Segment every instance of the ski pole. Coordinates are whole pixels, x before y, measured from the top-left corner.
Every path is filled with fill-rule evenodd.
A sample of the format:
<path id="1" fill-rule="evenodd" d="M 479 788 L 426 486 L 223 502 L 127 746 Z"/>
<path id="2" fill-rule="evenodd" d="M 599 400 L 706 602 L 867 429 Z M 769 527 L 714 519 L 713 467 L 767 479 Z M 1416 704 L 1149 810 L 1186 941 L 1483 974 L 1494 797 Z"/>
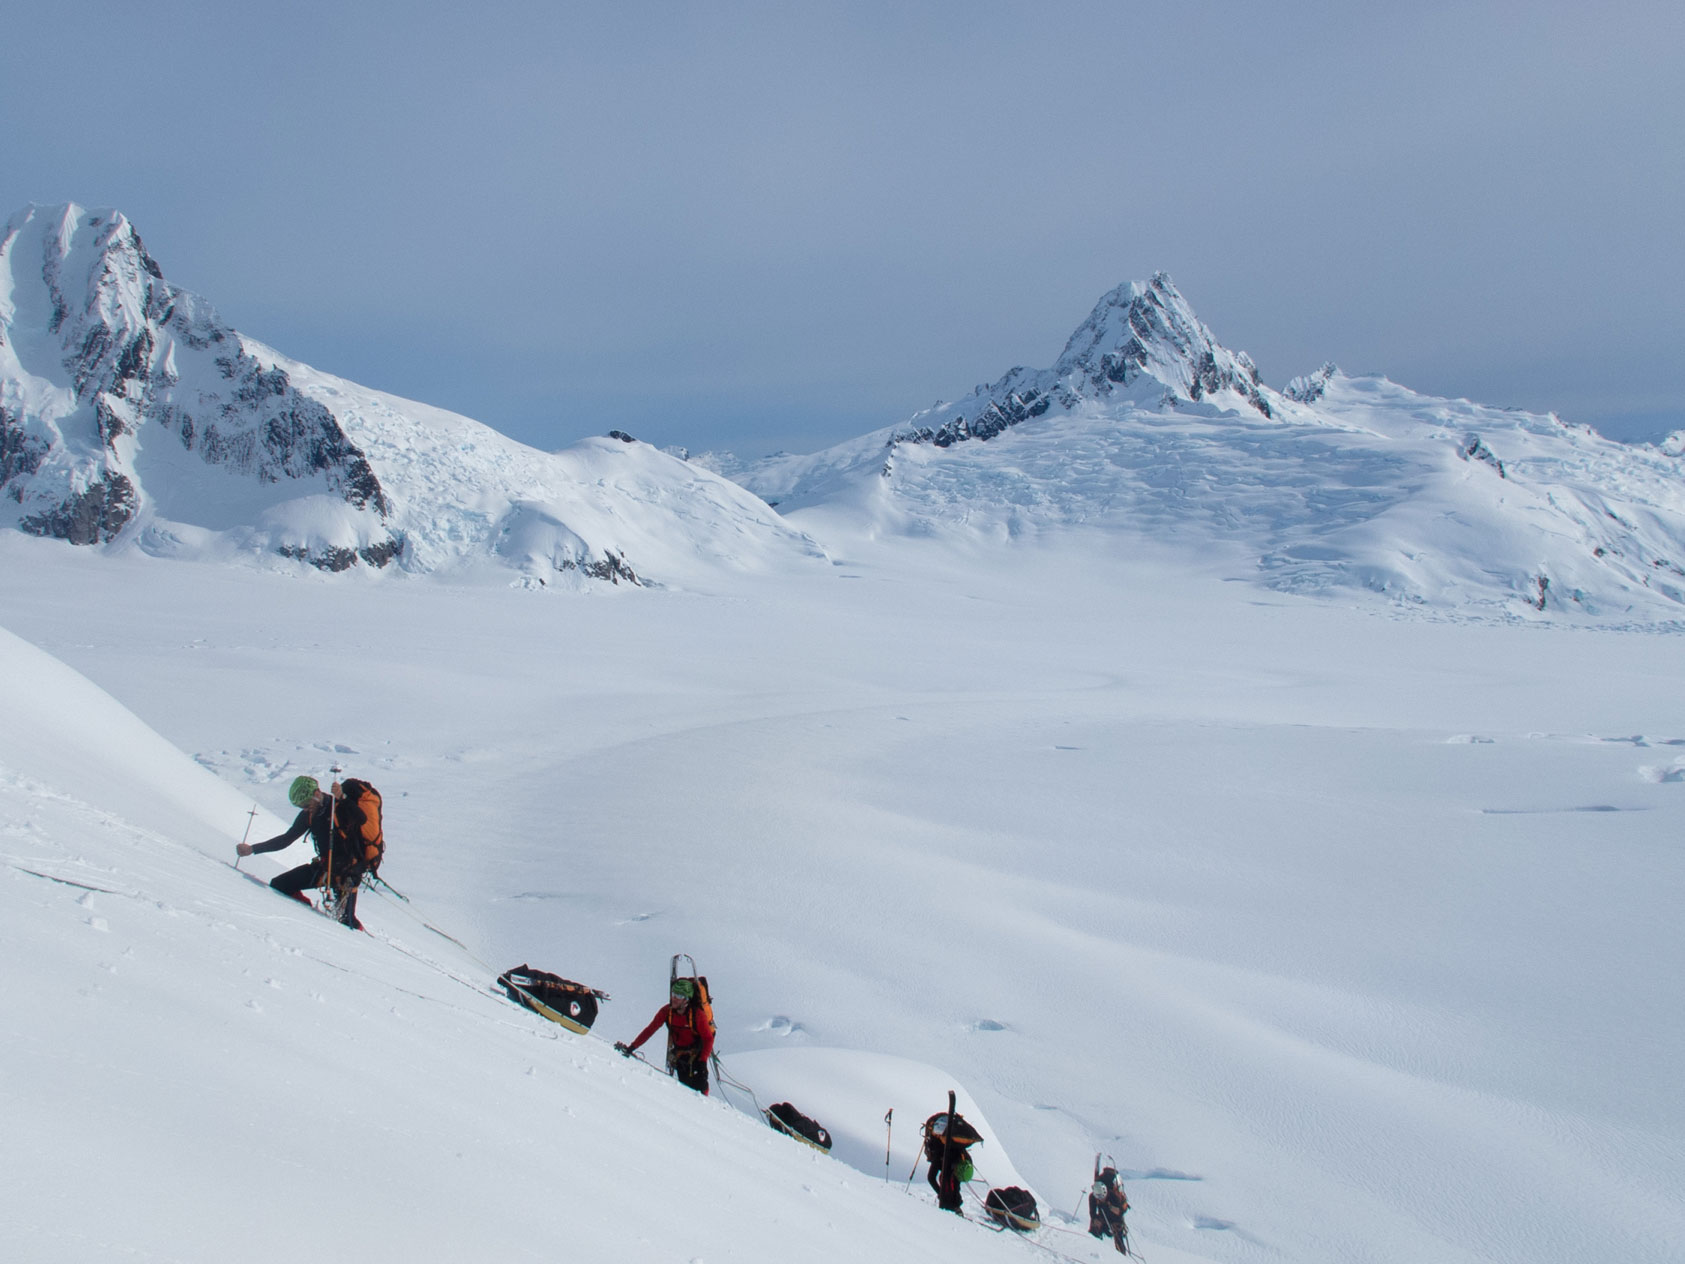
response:
<path id="1" fill-rule="evenodd" d="M 329 798 L 330 814 L 327 849 L 324 859 L 324 869 L 320 885 L 324 906 L 328 905 L 332 897 L 333 889 L 333 856 L 336 821 L 337 798 L 334 792 L 338 788 L 337 773 L 341 770 L 337 764 L 330 767 L 330 772 L 336 776 L 329 789 Z"/>
<path id="2" fill-rule="evenodd" d="M 911 1181 L 916 1173 L 918 1165 L 924 1157 L 923 1150 L 916 1149 L 913 1163 L 906 1180 L 905 1185 L 910 1185 Z M 925 1136 L 928 1142 L 929 1135 L 927 1131 L 921 1129 L 921 1134 Z M 928 1120 L 925 1127 L 928 1128 Z"/>
<path id="3" fill-rule="evenodd" d="M 885 1118 L 886 1128 L 886 1145 L 885 1176 L 886 1184 L 889 1183 L 892 1139 L 892 1125 L 893 1107 L 886 1112 Z"/>

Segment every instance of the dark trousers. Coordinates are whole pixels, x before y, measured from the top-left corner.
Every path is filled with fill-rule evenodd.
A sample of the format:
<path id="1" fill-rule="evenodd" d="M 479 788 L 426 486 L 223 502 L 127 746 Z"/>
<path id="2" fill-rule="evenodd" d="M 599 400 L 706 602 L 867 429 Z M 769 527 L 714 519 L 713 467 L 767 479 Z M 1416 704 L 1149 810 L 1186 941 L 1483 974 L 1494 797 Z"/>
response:
<path id="1" fill-rule="evenodd" d="M 1096 1238 L 1112 1237 L 1118 1252 L 1127 1252 L 1127 1231 L 1124 1220 L 1124 1212 L 1121 1205 L 1110 1200 L 1102 1201 L 1090 1194 L 1089 1199 L 1090 1222 L 1089 1233 Z"/>
<path id="2" fill-rule="evenodd" d="M 680 1083 L 704 1095 L 709 1095 L 709 1081 L 707 1061 L 699 1056 L 680 1052 L 673 1055 L 671 1059 L 671 1071 Z"/>
<path id="3" fill-rule="evenodd" d="M 949 1149 L 947 1166 L 943 1166 L 939 1158 L 930 1162 L 926 1179 L 937 1195 L 939 1209 L 960 1212 L 964 1206 L 961 1188 L 955 1170 L 963 1152 L 957 1147 Z"/>
<path id="4" fill-rule="evenodd" d="M 311 861 L 279 875 L 270 881 L 271 887 L 281 893 L 307 903 L 304 891 L 321 887 L 325 864 L 322 858 L 318 857 Z M 339 920 L 347 926 L 360 927 L 355 915 L 357 895 L 360 889 L 361 875 L 350 870 L 341 870 L 336 877 L 337 885 L 349 887 L 340 904 Z"/>

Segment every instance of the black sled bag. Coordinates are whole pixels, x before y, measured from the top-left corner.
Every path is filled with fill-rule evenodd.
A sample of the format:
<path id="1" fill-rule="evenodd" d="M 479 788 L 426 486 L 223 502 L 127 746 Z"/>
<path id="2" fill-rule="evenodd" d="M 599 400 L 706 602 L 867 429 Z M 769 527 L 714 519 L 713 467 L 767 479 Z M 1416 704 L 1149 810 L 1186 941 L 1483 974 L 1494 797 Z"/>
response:
<path id="1" fill-rule="evenodd" d="M 825 1152 L 829 1153 L 832 1143 L 831 1137 L 827 1130 L 786 1101 L 775 1104 L 765 1112 L 768 1123 L 774 1129 L 803 1141 Z"/>
<path id="2" fill-rule="evenodd" d="M 523 964 L 500 975 L 498 982 L 510 999 L 550 1020 L 581 1033 L 589 1030 L 599 1013 L 599 1001 L 610 999 L 607 993 Z"/>
<path id="3" fill-rule="evenodd" d="M 1034 1198 L 1028 1191 L 1016 1186 L 990 1189 L 985 1199 L 985 1210 L 991 1219 L 1004 1227 L 1021 1232 L 1030 1232 L 1040 1227 L 1038 1207 Z"/>

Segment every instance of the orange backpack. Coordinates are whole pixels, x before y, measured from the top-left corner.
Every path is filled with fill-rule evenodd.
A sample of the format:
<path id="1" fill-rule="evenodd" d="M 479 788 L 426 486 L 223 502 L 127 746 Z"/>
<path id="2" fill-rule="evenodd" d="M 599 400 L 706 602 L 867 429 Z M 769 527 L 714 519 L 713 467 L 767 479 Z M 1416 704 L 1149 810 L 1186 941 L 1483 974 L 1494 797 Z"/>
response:
<path id="1" fill-rule="evenodd" d="M 382 830 L 382 797 L 372 785 L 359 779 L 348 779 L 341 783 L 341 796 L 335 806 L 335 851 L 347 856 L 352 864 L 372 872 L 377 872 L 384 854 L 384 842 Z"/>
<path id="2" fill-rule="evenodd" d="M 706 1022 L 710 1035 L 717 1034 L 717 1027 L 711 1001 L 711 996 L 706 976 L 697 976 L 696 980 L 698 993 L 697 999 Z"/>
<path id="3" fill-rule="evenodd" d="M 681 978 L 687 978 L 691 980 L 695 988 L 693 1003 L 700 1012 L 711 1038 L 717 1035 L 717 1026 L 711 1000 L 711 994 L 707 979 L 697 972 L 694 959 L 688 954 L 675 954 L 672 960 L 670 972 L 670 983 Z M 689 962 L 690 968 L 688 973 L 680 973 L 680 960 Z"/>

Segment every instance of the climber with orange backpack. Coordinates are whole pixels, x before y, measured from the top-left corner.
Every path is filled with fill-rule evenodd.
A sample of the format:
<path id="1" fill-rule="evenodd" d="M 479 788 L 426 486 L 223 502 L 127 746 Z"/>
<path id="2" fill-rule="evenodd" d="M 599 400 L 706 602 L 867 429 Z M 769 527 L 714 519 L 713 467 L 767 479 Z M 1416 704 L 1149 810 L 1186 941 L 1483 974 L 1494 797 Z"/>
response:
<path id="1" fill-rule="evenodd" d="M 281 850 L 309 833 L 317 853 L 315 859 L 273 878 L 270 887 L 308 905 L 304 891 L 313 887 L 323 890 L 323 911 L 352 928 L 363 929 L 355 914 L 357 894 L 364 875 L 377 872 L 384 850 L 380 794 L 370 783 L 354 778 L 334 782 L 325 794 L 314 777 L 300 775 L 289 785 L 288 800 L 299 812 L 291 827 L 282 834 L 256 844 L 238 843 L 236 850 L 241 857 Z"/>
<path id="2" fill-rule="evenodd" d="M 613 1047 L 624 1056 L 630 1057 L 664 1025 L 667 1029 L 667 1070 L 682 1084 L 705 1095 L 709 1095 L 709 1063 L 714 1050 L 715 1026 L 706 978 L 693 974 L 684 977 L 677 972 L 679 957 L 675 957 L 670 982 L 670 998 L 645 1028 L 630 1044 L 618 1042 Z"/>

